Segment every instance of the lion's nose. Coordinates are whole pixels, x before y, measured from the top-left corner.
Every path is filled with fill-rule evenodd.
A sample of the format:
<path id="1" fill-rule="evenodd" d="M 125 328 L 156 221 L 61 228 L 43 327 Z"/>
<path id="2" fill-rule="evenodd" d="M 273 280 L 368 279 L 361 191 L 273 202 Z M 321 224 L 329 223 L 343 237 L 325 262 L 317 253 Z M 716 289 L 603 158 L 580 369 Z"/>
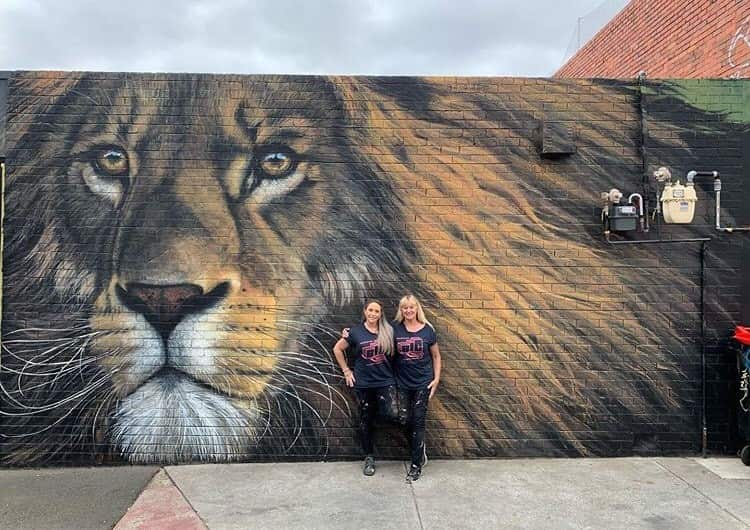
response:
<path id="1" fill-rule="evenodd" d="M 122 303 L 130 309 L 143 315 L 146 319 L 161 335 L 165 342 L 180 321 L 190 314 L 202 311 L 215 305 L 225 298 L 229 291 L 229 282 L 222 282 L 206 294 L 203 288 L 194 284 L 160 285 L 133 282 L 126 284 L 124 288 L 119 285 L 116 286 L 116 292 Z"/>

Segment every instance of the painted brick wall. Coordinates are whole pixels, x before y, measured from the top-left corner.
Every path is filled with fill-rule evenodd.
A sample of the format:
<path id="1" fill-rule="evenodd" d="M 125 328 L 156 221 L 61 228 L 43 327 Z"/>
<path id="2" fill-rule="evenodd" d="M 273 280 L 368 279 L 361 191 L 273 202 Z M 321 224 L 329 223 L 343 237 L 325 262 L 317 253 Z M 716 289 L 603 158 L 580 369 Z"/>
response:
<path id="1" fill-rule="evenodd" d="M 750 77 L 750 2 L 743 0 L 633 0 L 559 70 L 554 77 L 569 78 L 633 78 L 644 70 L 650 78 L 723 78 Z"/>
<path id="2" fill-rule="evenodd" d="M 445 372 L 429 411 L 427 441 L 432 455 L 446 457 L 689 454 L 700 449 L 702 407 L 700 245 L 609 246 L 600 227 L 600 193 L 614 187 L 652 197 L 654 183 L 643 176 L 666 164 L 678 176 L 693 168 L 722 171 L 726 222 L 737 222 L 747 173 L 741 141 L 747 135 L 750 86 L 746 81 L 649 82 L 641 88 L 629 82 L 537 79 L 259 76 L 15 72 L 9 82 L 0 421 L 4 464 L 332 459 L 357 457 L 356 409 L 329 353 L 342 327 L 358 322 L 365 298 L 381 297 L 390 316 L 405 291 L 418 294 L 438 332 Z M 717 237 L 707 247 L 705 266 L 708 435 L 710 450 L 733 450 L 734 352 L 728 338 L 739 317 L 744 235 Z M 692 226 L 655 226 L 644 238 L 714 237 L 710 182 L 700 181 L 697 217 Z M 382 426 L 377 454 L 403 457 L 405 441 L 396 427 Z M 574 145 L 572 155 L 540 156 L 541 123 L 548 132 L 543 147 Z"/>

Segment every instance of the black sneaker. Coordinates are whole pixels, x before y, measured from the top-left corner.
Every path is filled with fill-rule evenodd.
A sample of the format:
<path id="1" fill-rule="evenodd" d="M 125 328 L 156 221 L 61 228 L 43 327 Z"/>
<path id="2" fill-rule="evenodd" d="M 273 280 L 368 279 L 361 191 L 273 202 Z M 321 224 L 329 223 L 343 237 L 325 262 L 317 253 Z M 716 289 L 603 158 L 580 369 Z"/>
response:
<path id="1" fill-rule="evenodd" d="M 411 483 L 416 481 L 420 478 L 421 474 L 421 467 L 416 465 L 412 464 L 406 476 L 406 482 Z"/>
<path id="2" fill-rule="evenodd" d="M 366 476 L 370 476 L 374 475 L 376 468 L 373 456 L 367 456 L 364 461 L 363 470 L 363 474 Z"/>

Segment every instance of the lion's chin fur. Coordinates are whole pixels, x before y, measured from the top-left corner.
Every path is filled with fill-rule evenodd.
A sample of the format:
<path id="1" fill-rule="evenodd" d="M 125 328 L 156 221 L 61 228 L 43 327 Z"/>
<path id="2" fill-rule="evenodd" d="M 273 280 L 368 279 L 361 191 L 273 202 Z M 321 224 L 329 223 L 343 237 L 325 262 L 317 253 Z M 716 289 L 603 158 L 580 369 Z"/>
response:
<path id="1" fill-rule="evenodd" d="M 258 434 L 256 426 L 260 420 L 260 414 L 235 400 L 215 392 L 176 372 L 171 371 L 156 376 L 121 401 L 115 415 L 111 431 L 112 439 L 122 457 L 133 463 L 173 463 L 193 461 L 231 461 L 243 458 Z"/>

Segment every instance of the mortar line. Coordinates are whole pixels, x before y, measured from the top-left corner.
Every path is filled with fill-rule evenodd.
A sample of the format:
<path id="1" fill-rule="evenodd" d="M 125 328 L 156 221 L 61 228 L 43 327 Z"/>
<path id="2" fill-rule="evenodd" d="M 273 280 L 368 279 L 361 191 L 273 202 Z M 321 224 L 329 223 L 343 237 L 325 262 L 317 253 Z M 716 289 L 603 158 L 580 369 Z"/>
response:
<path id="1" fill-rule="evenodd" d="M 721 505 L 706 494 L 701 491 L 692 484 L 674 472 L 657 460 L 654 462 L 660 467 L 692 489 L 711 503 L 727 514 L 732 518 L 736 520 L 746 528 L 750 528 L 750 525 L 735 515 L 730 511 Z"/>
<path id="2" fill-rule="evenodd" d="M 414 483 L 410 481 L 409 485 L 410 491 L 411 489 L 412 498 L 417 516 L 420 530 L 424 530 L 424 526 L 422 522 L 421 515 L 419 508 L 418 503 L 414 489 Z M 408 472 L 407 465 L 404 461 L 403 467 L 404 465 L 404 472 Z"/>
<path id="3" fill-rule="evenodd" d="M 170 481 L 180 493 L 183 498 L 206 528 L 210 530 L 210 527 L 200 514 L 196 508 L 189 499 L 171 475 L 165 465 L 162 468 Z"/>

